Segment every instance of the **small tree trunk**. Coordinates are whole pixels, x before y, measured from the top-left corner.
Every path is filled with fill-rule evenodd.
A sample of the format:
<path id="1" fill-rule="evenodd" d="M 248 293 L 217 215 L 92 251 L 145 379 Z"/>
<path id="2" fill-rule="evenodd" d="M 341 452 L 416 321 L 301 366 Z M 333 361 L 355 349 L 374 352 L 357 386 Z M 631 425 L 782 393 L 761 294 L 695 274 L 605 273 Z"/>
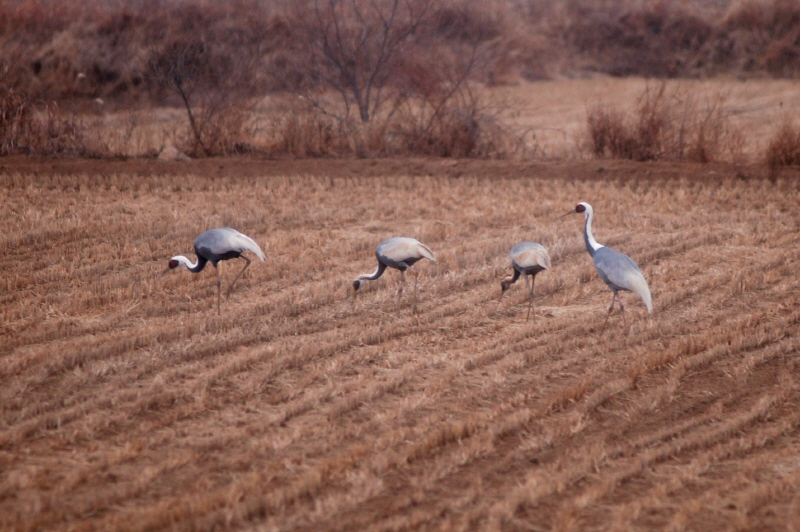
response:
<path id="1" fill-rule="evenodd" d="M 205 153 L 205 149 L 202 142 L 201 132 L 198 127 L 193 113 L 191 107 L 188 97 L 183 89 L 182 84 L 176 81 L 175 86 L 183 101 L 186 108 L 191 128 L 196 140 L 196 146 L 200 148 Z"/>
<path id="2" fill-rule="evenodd" d="M 359 111 L 362 123 L 366 124 L 370 121 L 369 106 L 368 102 L 364 101 L 359 101 L 358 103 Z"/>

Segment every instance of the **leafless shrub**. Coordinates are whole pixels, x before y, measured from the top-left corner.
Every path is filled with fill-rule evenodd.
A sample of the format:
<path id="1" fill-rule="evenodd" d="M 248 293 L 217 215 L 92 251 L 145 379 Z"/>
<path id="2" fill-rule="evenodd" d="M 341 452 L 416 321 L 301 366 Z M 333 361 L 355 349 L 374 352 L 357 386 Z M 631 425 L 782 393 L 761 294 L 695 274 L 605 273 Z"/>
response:
<path id="1" fill-rule="evenodd" d="M 521 144 L 499 122 L 499 113 L 492 113 L 471 87 L 471 80 L 485 65 L 491 49 L 486 43 L 498 34 L 497 25 L 473 15 L 478 12 L 455 4 L 435 5 L 429 0 L 403 2 L 399 0 L 375 0 L 363 3 L 329 0 L 315 3 L 308 10 L 298 9 L 294 16 L 307 39 L 306 53 L 313 68 L 312 78 L 320 80 L 323 88 L 311 86 L 304 89 L 298 103 L 308 116 L 290 118 L 284 122 L 286 139 L 278 143 L 279 148 L 293 154 L 344 152 L 359 156 L 402 155 L 414 154 L 453 157 L 490 157 L 505 156 Z M 457 23 L 468 23 L 475 30 L 465 33 L 457 29 Z M 337 102 L 327 98 L 332 91 L 338 96 Z"/>
<path id="2" fill-rule="evenodd" d="M 242 105 L 243 97 L 251 88 L 252 56 L 248 57 L 245 48 L 237 58 L 225 57 L 222 49 L 200 37 L 192 39 L 173 42 L 161 49 L 153 50 L 148 68 L 156 83 L 178 96 L 187 114 L 189 125 L 189 135 L 186 140 L 187 150 L 194 155 L 212 155 L 229 153 L 237 145 L 242 143 L 242 128 L 244 121 Z"/>
<path id="3" fill-rule="evenodd" d="M 800 165 L 800 129 L 789 120 L 786 119 L 769 142 L 766 149 L 765 158 L 766 163 L 773 172 L 783 166 L 787 166 Z"/>
<path id="4" fill-rule="evenodd" d="M 395 154 L 412 154 L 445 157 L 475 157 L 504 158 L 522 152 L 524 148 L 520 135 L 503 124 L 502 110 L 491 109 L 476 92 L 466 84 L 453 92 L 448 92 L 446 84 L 435 91 L 421 94 L 418 98 L 407 101 L 398 113 L 398 120 L 389 129 L 388 135 L 393 139 L 388 149 Z"/>
<path id="5" fill-rule="evenodd" d="M 308 42 L 308 53 L 313 58 L 314 72 L 324 85 L 339 93 L 345 112 L 345 119 L 349 118 L 351 106 L 356 106 L 361 122 L 367 123 L 380 111 L 382 106 L 396 95 L 391 89 L 393 82 L 403 75 L 395 67 L 400 56 L 405 54 L 416 42 L 417 32 L 430 16 L 431 0 L 372 0 L 365 2 L 350 2 L 338 0 L 316 0 L 312 6 L 297 13 L 295 18 Z"/>
<path id="6" fill-rule="evenodd" d="M 702 106 L 690 95 L 674 92 L 667 95 L 665 83 L 656 90 L 646 89 L 634 111 L 628 115 L 616 109 L 597 107 L 590 109 L 587 116 L 590 149 L 595 156 L 631 159 L 640 161 L 665 159 L 674 160 L 687 160 L 705 163 L 722 159 L 733 160 L 741 157 L 744 141 L 742 133 L 731 124 L 725 111 L 722 96 Z"/>

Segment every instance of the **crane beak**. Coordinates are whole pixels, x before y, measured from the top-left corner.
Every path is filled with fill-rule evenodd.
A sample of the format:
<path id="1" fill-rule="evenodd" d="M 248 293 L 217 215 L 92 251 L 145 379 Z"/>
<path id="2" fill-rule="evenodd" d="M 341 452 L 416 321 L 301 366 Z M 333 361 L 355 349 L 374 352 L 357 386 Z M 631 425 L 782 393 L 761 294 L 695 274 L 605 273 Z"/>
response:
<path id="1" fill-rule="evenodd" d="M 569 211 L 559 217 L 562 218 L 568 216 L 572 214 L 576 214 L 576 211 L 572 210 Z"/>

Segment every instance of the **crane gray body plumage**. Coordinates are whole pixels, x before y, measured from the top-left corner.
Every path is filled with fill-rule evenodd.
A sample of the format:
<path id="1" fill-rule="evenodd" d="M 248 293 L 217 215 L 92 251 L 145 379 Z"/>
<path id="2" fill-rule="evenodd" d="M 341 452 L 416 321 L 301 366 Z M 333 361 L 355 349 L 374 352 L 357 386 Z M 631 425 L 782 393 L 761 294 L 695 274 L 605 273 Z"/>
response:
<path id="1" fill-rule="evenodd" d="M 509 257 L 512 263 L 513 271 L 512 277 L 505 280 L 501 283 L 501 297 L 509 287 L 519 279 L 520 275 L 524 276 L 527 285 L 529 290 L 530 298 L 528 314 L 527 320 L 529 318 L 533 305 L 533 289 L 536 274 L 551 268 L 551 261 L 549 255 L 544 247 L 540 244 L 532 242 L 523 242 L 514 246 L 509 253 Z M 527 275 L 532 277 L 532 282 L 528 283 Z"/>
<path id="2" fill-rule="evenodd" d="M 530 242 L 523 242 L 514 246 L 509 253 L 513 268 L 521 274 L 533 275 L 547 269 L 551 269 L 551 263 L 550 258 L 546 250 L 541 244 Z"/>
<path id="3" fill-rule="evenodd" d="M 587 250 L 593 259 L 594 265 L 599 276 L 613 292 L 614 296 L 606 320 L 613 309 L 614 301 L 618 301 L 624 319 L 624 307 L 618 293 L 620 291 L 630 291 L 637 294 L 641 298 L 648 310 L 648 313 L 652 313 L 652 299 L 647 282 L 638 266 L 631 258 L 626 255 L 596 242 L 592 231 L 593 209 L 587 202 L 581 202 L 576 207 L 575 212 L 585 213 L 584 239 Z"/>
<path id="4" fill-rule="evenodd" d="M 257 243 L 251 238 L 234 229 L 226 227 L 208 230 L 197 236 L 194 242 L 194 247 L 198 262 L 194 264 L 184 256 L 174 256 L 169 262 L 169 268 L 173 269 L 182 264 L 191 272 L 196 273 L 202 271 L 207 263 L 211 262 L 215 268 L 217 276 L 218 298 L 218 313 L 220 310 L 220 303 L 221 281 L 218 264 L 220 261 L 241 258 L 247 262 L 231 283 L 227 292 L 228 298 L 235 283 L 250 264 L 251 260 L 241 254 L 248 251 L 253 253 L 262 261 L 266 261 L 266 256 Z"/>
<path id="5" fill-rule="evenodd" d="M 424 258 L 436 262 L 434 253 L 426 246 L 415 239 L 407 237 L 394 237 L 381 242 L 377 247 L 375 252 L 378 263 L 377 269 L 371 274 L 365 274 L 360 276 L 353 282 L 354 294 L 359 290 L 364 281 L 378 279 L 388 267 L 399 270 L 401 274 L 401 285 L 398 291 L 398 296 L 402 293 L 405 282 L 405 271 L 410 269 L 414 264 Z M 415 277 L 415 296 L 416 294 L 416 272 L 411 270 Z"/>
<path id="6" fill-rule="evenodd" d="M 215 264 L 222 260 L 227 260 L 240 257 L 243 252 L 248 251 L 253 252 L 263 262 L 266 258 L 262 250 L 253 239 L 231 228 L 226 227 L 208 230 L 202 233 L 195 239 L 194 244 L 195 251 L 198 257 Z"/>
<path id="7" fill-rule="evenodd" d="M 633 292 L 640 296 L 648 309 L 648 312 L 652 312 L 652 301 L 647 283 L 637 264 L 628 256 L 608 247 L 602 247 L 594 252 L 593 261 L 599 277 L 615 292 L 621 290 Z"/>

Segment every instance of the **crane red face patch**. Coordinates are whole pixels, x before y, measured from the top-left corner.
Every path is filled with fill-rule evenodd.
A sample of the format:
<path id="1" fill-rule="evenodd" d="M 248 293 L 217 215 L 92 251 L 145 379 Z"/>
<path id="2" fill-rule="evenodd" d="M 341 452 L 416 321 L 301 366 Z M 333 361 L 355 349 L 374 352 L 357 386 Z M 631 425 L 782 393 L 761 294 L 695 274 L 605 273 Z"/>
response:
<path id="1" fill-rule="evenodd" d="M 172 269 L 176 268 L 179 264 L 180 263 L 176 260 L 170 260 L 168 266 L 169 264 L 169 268 Z"/>
<path id="2" fill-rule="evenodd" d="M 584 205 L 580 204 L 578 204 L 575 209 L 577 213 L 581 213 L 585 212 L 586 209 L 585 209 Z"/>

